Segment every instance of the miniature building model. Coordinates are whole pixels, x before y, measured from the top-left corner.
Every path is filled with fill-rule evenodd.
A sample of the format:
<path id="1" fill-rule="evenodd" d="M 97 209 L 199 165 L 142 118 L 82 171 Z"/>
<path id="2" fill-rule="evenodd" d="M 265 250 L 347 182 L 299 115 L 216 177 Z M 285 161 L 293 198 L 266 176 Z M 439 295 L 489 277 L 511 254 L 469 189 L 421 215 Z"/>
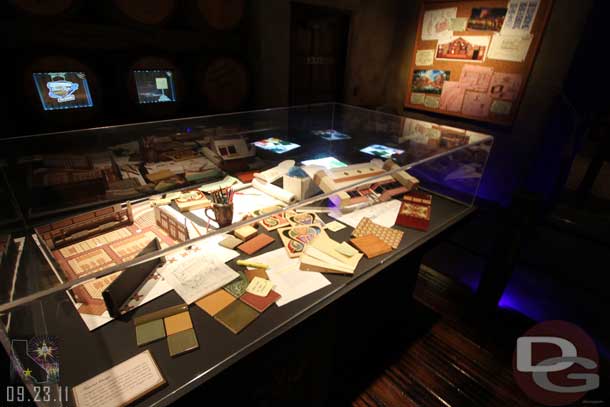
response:
<path id="1" fill-rule="evenodd" d="M 445 44 L 439 44 L 437 54 L 437 58 L 463 59 L 470 60 L 477 60 L 481 59 L 485 52 L 486 46 L 474 45 L 461 37 L 459 37 L 454 40 Z"/>
<path id="2" fill-rule="evenodd" d="M 93 211 L 69 218 L 47 225 L 42 226 L 35 229 L 36 233 L 41 237 L 44 242 L 51 250 L 77 242 L 99 234 L 108 232 L 114 229 L 133 223 L 133 216 L 130 202 L 128 202 L 124 208 L 119 204 Z"/>
<path id="3" fill-rule="evenodd" d="M 187 226 L 179 221 L 174 217 L 169 214 L 164 208 L 158 206 L 154 208 L 154 212 L 155 220 L 156 224 L 167 233 L 170 237 L 179 242 L 184 242 L 189 240 L 189 234 Z"/>
<path id="4" fill-rule="evenodd" d="M 382 201 L 389 200 L 394 196 L 408 192 L 418 184 L 418 180 L 404 171 L 400 171 L 391 175 L 381 176 L 391 170 L 398 168 L 398 165 L 389 160 L 381 167 L 378 160 L 373 160 L 369 163 L 356 164 L 345 167 L 319 171 L 314 176 L 314 181 L 323 192 L 327 193 L 364 181 L 352 189 L 339 192 L 331 197 L 332 202 L 342 207 L 365 202 L 370 199 Z M 382 177 L 371 181 L 365 181 L 369 178 L 378 176 Z"/>

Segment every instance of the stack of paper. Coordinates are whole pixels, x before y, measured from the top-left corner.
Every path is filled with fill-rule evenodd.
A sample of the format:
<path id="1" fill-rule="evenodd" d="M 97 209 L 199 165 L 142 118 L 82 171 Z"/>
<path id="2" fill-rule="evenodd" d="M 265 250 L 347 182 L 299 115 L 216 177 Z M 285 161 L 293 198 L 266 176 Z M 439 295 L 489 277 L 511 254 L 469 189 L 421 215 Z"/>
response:
<path id="1" fill-rule="evenodd" d="M 280 248 L 249 259 L 250 261 L 264 264 L 268 266 L 266 272 L 269 278 L 274 284 L 274 290 L 282 296 L 276 303 L 278 306 L 282 306 L 316 291 L 332 283 L 320 273 L 312 272 L 303 272 L 299 270 L 299 258 L 290 258 L 284 248 Z"/>
<path id="2" fill-rule="evenodd" d="M 300 268 L 301 270 L 333 273 L 346 274 L 353 274 L 359 262 L 362 257 L 362 253 L 358 253 L 354 248 L 354 252 L 347 251 L 341 244 L 324 235 L 320 235 L 315 238 L 306 246 L 302 255 Z"/>

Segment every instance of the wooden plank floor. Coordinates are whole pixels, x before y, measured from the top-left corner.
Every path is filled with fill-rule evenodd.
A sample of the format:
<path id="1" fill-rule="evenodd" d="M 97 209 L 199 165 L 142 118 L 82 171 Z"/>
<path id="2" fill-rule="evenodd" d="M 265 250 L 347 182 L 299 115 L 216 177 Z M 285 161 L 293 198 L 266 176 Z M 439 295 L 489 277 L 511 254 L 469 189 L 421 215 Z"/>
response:
<path id="1" fill-rule="evenodd" d="M 512 320 L 509 324 L 513 332 L 503 341 L 497 341 L 498 333 L 495 327 L 489 325 L 490 332 L 469 322 L 467 305 L 472 295 L 470 291 L 433 270 L 424 267 L 420 273 L 415 293 L 419 305 L 440 316 L 426 331 L 414 341 L 406 344 L 405 349 L 378 374 L 352 402 L 353 407 L 409 407 L 422 406 L 455 407 L 534 406 L 516 385 L 513 379 L 510 360 L 513 341 L 522 331 L 521 323 Z"/>

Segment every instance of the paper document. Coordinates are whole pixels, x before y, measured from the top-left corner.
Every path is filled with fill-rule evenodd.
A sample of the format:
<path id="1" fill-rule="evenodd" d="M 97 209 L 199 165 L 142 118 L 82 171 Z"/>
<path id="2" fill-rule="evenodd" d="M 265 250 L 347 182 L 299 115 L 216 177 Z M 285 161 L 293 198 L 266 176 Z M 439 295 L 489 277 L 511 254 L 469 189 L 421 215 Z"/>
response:
<path id="1" fill-rule="evenodd" d="M 289 258 L 285 249 L 281 248 L 249 259 L 249 260 L 260 263 L 267 264 L 269 267 L 266 272 L 269 278 L 275 285 L 274 290 L 282 296 L 277 302 L 277 306 L 282 306 L 320 289 L 330 284 L 330 281 L 320 273 L 316 272 L 299 271 L 300 258 Z"/>
<path id="2" fill-rule="evenodd" d="M 401 206 L 401 202 L 397 200 L 391 200 L 386 202 L 363 208 L 347 214 L 343 214 L 339 212 L 333 212 L 329 213 L 330 216 L 354 228 L 356 227 L 362 218 L 367 217 L 376 223 L 383 226 L 388 227 L 394 226 Z"/>
<path id="3" fill-rule="evenodd" d="M 165 382 L 149 350 L 147 350 L 97 375 L 73 388 L 74 403 L 79 407 L 117 407 L 130 404 L 146 394 L 164 384 Z"/>
<path id="4" fill-rule="evenodd" d="M 211 253 L 206 253 L 200 252 L 197 254 L 189 256 L 183 260 L 172 263 L 161 272 L 166 281 L 188 305 L 210 293 L 224 286 L 240 276 L 239 274 L 222 262 L 215 256 Z"/>

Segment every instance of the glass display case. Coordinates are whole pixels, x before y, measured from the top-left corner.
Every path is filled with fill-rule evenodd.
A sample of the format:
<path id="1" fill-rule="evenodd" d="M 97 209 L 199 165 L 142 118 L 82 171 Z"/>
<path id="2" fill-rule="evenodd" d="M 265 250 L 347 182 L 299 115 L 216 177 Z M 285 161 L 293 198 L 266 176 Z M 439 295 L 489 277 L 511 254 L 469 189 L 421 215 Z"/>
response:
<path id="1" fill-rule="evenodd" d="M 152 378 L 148 387 L 114 392 L 117 403 L 129 401 L 144 405 L 167 405 L 235 361 L 318 310 L 471 212 L 494 139 L 489 135 L 335 103 L 329 103 L 27 136 L 0 141 L 2 220 L 0 227 L 2 254 L 1 339 L 15 369 L 27 385 L 29 394 L 13 393 L 14 399 L 29 398 L 42 405 L 86 405 L 109 389 L 94 386 L 91 380 L 123 368 L 125 381 L 112 384 L 121 388 L 141 366 L 159 372 L 161 379 Z M 152 365 L 123 365 L 142 355 L 152 358 Z M 49 395 L 40 391 L 39 385 L 49 386 Z"/>

